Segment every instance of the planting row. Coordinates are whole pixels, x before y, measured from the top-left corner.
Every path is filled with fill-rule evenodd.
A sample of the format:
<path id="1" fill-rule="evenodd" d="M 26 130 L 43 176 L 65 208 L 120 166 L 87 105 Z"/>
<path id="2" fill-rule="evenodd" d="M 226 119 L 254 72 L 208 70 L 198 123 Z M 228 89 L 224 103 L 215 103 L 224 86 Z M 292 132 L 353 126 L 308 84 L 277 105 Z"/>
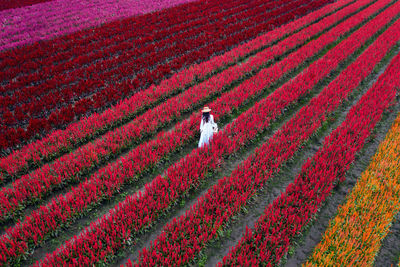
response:
<path id="1" fill-rule="evenodd" d="M 281 88 L 266 99 L 257 104 L 247 112 L 241 115 L 231 124 L 226 127 L 224 131 L 216 135 L 213 139 L 211 146 L 201 149 L 197 149 L 180 161 L 169 168 L 165 173 L 164 177 L 159 176 L 146 186 L 144 191 L 129 197 L 109 213 L 95 222 L 78 236 L 69 241 L 62 247 L 44 260 L 43 264 L 68 261 L 73 262 L 83 262 L 87 264 L 93 263 L 103 259 L 108 255 L 113 254 L 126 244 L 131 242 L 130 233 L 137 234 L 143 231 L 156 220 L 159 216 L 167 211 L 182 196 L 189 193 L 191 189 L 196 188 L 199 183 L 206 178 L 206 174 L 218 168 L 226 156 L 236 152 L 246 144 L 253 140 L 256 135 L 266 129 L 272 120 L 281 115 L 285 109 L 295 103 L 303 96 L 308 94 L 311 89 L 297 90 L 291 90 L 291 85 Z M 84 256 L 78 248 L 90 248 Z M 247 83 L 248 91 L 255 84 Z M 269 74 L 262 77 L 269 80 Z M 338 54 L 337 50 L 330 54 Z M 278 65 L 280 69 L 285 65 Z M 328 66 L 325 60 L 324 65 Z M 102 244 L 101 246 L 94 244 Z"/>
<path id="2" fill-rule="evenodd" d="M 206 243 L 217 235 L 219 231 L 249 200 L 275 173 L 279 171 L 281 165 L 286 163 L 318 129 L 325 124 L 330 116 L 359 84 L 374 68 L 376 64 L 380 62 L 393 45 L 400 40 L 398 39 L 400 22 L 390 28 L 353 63 L 323 90 L 318 96 L 311 100 L 310 104 L 303 108 L 261 147 L 233 171 L 232 175 L 222 179 L 203 196 L 183 215 L 166 225 L 161 233 L 152 243 L 149 249 L 143 249 L 140 253 L 137 265 L 144 266 L 169 266 L 175 262 L 180 266 L 193 260 L 200 250 L 205 247 Z M 313 87 L 319 79 L 313 77 L 322 67 L 329 69 L 326 63 L 330 60 L 329 53 L 337 53 L 336 49 L 329 52 L 327 56 L 312 65 L 290 84 L 293 91 L 302 86 Z M 372 28 L 365 27 L 336 47 L 340 51 L 351 50 L 355 43 L 359 42 L 362 44 L 368 37 L 364 35 Z M 251 266 L 246 263 L 241 266 Z M 376 25 L 382 24 L 372 21 Z M 361 35 L 365 38 L 358 39 Z"/>
<path id="3" fill-rule="evenodd" d="M 269 11 L 276 15 L 280 12 L 287 12 L 286 8 L 295 8 L 292 12 L 265 22 L 265 14 L 261 13 L 254 18 L 243 22 L 232 24 L 231 28 L 221 30 L 211 25 L 206 25 L 210 30 L 210 34 L 201 35 L 196 39 L 182 43 L 176 42 L 169 48 L 160 53 L 154 51 L 142 58 L 138 58 L 134 61 L 130 61 L 129 58 L 134 58 L 138 50 L 123 54 L 117 58 L 110 59 L 117 68 L 109 69 L 104 62 L 88 66 L 85 71 L 80 69 L 81 76 L 85 76 L 86 70 L 89 74 L 89 80 L 81 80 L 77 84 L 53 91 L 45 96 L 39 101 L 23 104 L 17 107 L 13 112 L 7 112 L 2 115 L 20 126 L 16 129 L 3 123 L 2 137 L 5 144 L 16 143 L 23 140 L 28 140 L 36 133 L 44 134 L 54 128 L 69 124 L 78 116 L 113 103 L 138 90 L 160 80 L 172 70 L 176 70 L 199 59 L 205 59 L 215 52 L 221 51 L 239 42 L 253 37 L 261 32 L 265 32 L 272 28 L 275 23 L 279 23 L 298 14 L 300 8 L 302 13 L 305 7 L 298 7 L 300 2 L 306 3 L 310 0 L 296 0 L 295 3 L 288 4 L 278 10 Z M 62 81 L 75 80 L 75 74 L 73 78 L 63 75 L 55 83 L 60 86 Z M 135 71 L 137 75 L 133 80 L 120 80 L 128 76 L 132 76 Z M 146 68 L 140 72 L 147 65 L 157 67 L 150 71 Z M 97 69 L 105 70 L 106 72 L 97 74 Z M 115 84 L 108 85 L 111 81 L 121 81 Z M 191 53 L 181 54 L 189 48 Z M 90 94 L 90 99 L 81 97 Z M 48 83 L 38 86 L 47 87 Z M 25 131 L 21 124 L 27 126 Z M 74 104 L 66 104 L 73 100 Z M 52 113 L 45 115 L 44 111 Z M 214 38 L 215 42 L 209 42 Z M 37 115 L 43 116 L 37 119 Z M 171 61 L 165 60 L 169 57 Z M 309 9 L 312 2 L 307 7 Z M 229 34 L 226 38 L 225 33 Z"/>
<path id="4" fill-rule="evenodd" d="M 77 146 L 86 140 L 91 139 L 99 133 L 103 133 L 120 122 L 126 121 L 140 111 L 150 107 L 169 96 L 179 92 L 190 85 L 197 79 L 203 79 L 220 69 L 235 63 L 240 59 L 264 48 L 273 42 L 281 38 L 285 35 L 290 34 L 302 27 L 313 22 L 319 18 L 349 2 L 349 0 L 343 0 L 312 13 L 303 18 L 276 29 L 230 51 L 220 56 L 215 57 L 210 60 L 183 70 L 164 81 L 158 86 L 153 86 L 148 89 L 138 93 L 114 107 L 101 114 L 94 114 L 89 117 L 71 125 L 65 131 L 56 131 L 48 137 L 42 140 L 28 145 L 19 151 L 15 151 L 9 156 L 1 159 L 0 164 L 1 171 L 7 176 L 14 176 L 36 165 L 41 165 L 59 155 L 64 151 L 68 151 Z M 343 15 L 338 13 L 338 17 Z"/>
<path id="5" fill-rule="evenodd" d="M 6 0 L 0 13 L 0 18 L 8 22 L 7 24 L 3 25 L 3 30 L 0 36 L 0 51 L 32 43 L 41 40 L 47 40 L 62 35 L 72 33 L 79 30 L 99 25 L 109 21 L 122 19 L 136 15 L 150 12 L 189 2 L 194 0 L 179 0 L 135 1 L 131 0 L 113 1 L 106 1 L 102 0 L 92 1 L 74 1 L 57 0 L 53 1 L 37 0 L 31 0 L 15 1 L 11 4 L 9 0 Z M 20 7 L 33 4 L 37 4 L 32 6 L 22 8 L 3 10 L 7 8 Z"/>
<path id="6" fill-rule="evenodd" d="M 169 153 L 195 137 L 198 130 L 198 118 L 200 114 L 196 113 L 188 120 L 178 125 L 173 132 L 160 134 L 157 139 L 148 143 L 142 145 L 133 150 L 113 164 L 107 166 L 92 176 L 88 181 L 73 189 L 66 195 L 53 199 L 49 205 L 42 207 L 38 210 L 33 212 L 24 222 L 7 231 L 10 240 L 4 239 L 3 245 L 15 248 L 25 246 L 24 251 L 28 248 L 27 241 L 32 240 L 36 244 L 40 243 L 45 236 L 61 226 L 73 217 L 83 212 L 89 207 L 95 203 L 100 201 L 104 197 L 110 196 L 119 190 L 124 183 L 137 179 L 142 171 L 153 166 Z M 231 92 L 224 95 L 222 97 L 210 104 L 215 114 L 216 121 L 242 106 L 250 99 L 259 94 L 274 81 L 280 78 L 280 75 L 274 77 L 273 75 L 286 66 L 294 65 L 287 70 L 293 69 L 295 66 L 293 60 L 300 57 L 299 63 L 303 62 L 306 58 L 307 52 L 304 56 L 299 53 L 292 55 L 292 63 L 288 60 L 264 71 L 258 75 L 242 84 Z M 316 46 L 313 41 L 308 47 L 302 50 L 307 51 Z M 265 77 L 272 77 L 266 81 Z M 323 36 L 331 36 L 329 33 Z"/>
<path id="7" fill-rule="evenodd" d="M 344 122 L 326 138 L 323 147 L 318 150 L 316 154 L 303 165 L 302 170 L 293 183 L 289 185 L 284 193 L 270 205 L 266 209 L 255 225 L 254 230 L 247 229 L 243 237 L 224 259 L 221 265 L 258 265 L 262 262 L 267 262 L 273 265 L 278 263 L 288 250 L 289 246 L 293 245 L 292 241 L 312 219 L 316 214 L 337 183 L 345 179 L 345 174 L 354 160 L 357 152 L 362 148 L 374 127 L 380 120 L 384 111 L 387 111 L 394 102 L 400 85 L 400 55 L 397 55 L 383 74 L 374 85 L 360 100 L 357 105 L 350 110 Z M 354 264 L 358 257 L 352 255 L 350 265 Z M 332 261 L 326 264 L 335 265 Z"/>
<path id="8" fill-rule="evenodd" d="M 371 161 L 370 165 L 360 178 L 351 193 L 347 198 L 346 203 L 338 209 L 338 213 L 330 223 L 329 227 L 324 234 L 321 242 L 315 249 L 313 254 L 308 261 L 306 265 L 349 265 L 355 261 L 359 264 L 369 266 L 373 264 L 375 256 L 380 249 L 382 241 L 388 233 L 391 225 L 395 217 L 399 211 L 400 203 L 400 160 L 400 115 L 398 117 L 391 128 L 384 141 L 380 144 L 379 149 Z"/>
<path id="9" fill-rule="evenodd" d="M 232 67 L 204 82 L 189 89 L 182 94 L 177 96 L 136 118 L 130 123 L 112 132 L 107 133 L 104 137 L 77 150 L 58 159 L 54 163 L 46 165 L 34 172 L 23 176 L 12 184 L 11 188 L 3 188 L 0 192 L 1 218 L 12 216 L 14 211 L 22 204 L 31 199 L 39 199 L 52 190 L 55 186 L 62 185 L 68 181 L 77 179 L 98 165 L 102 164 L 114 157 L 125 148 L 129 148 L 132 144 L 140 143 L 143 138 L 151 134 L 164 125 L 181 117 L 183 112 L 192 110 L 200 102 L 212 94 L 226 90 L 227 86 L 245 74 L 261 67 L 275 56 L 279 55 L 302 40 L 306 40 L 308 35 L 303 36 L 301 31 L 274 46 L 263 51 L 243 64 Z M 387 0 L 375 4 L 332 29 L 317 39 L 306 45 L 277 64 L 262 71 L 249 80 L 245 84 L 226 94 L 233 99 L 243 96 L 245 86 L 250 83 L 256 83 L 254 90 L 261 90 L 270 83 L 279 79 L 282 74 L 292 70 L 308 58 L 316 54 L 327 45 L 363 21 L 365 17 L 370 15 L 391 1 Z M 270 79 L 260 82 L 266 74 Z M 338 18 L 332 15 L 331 24 Z"/>

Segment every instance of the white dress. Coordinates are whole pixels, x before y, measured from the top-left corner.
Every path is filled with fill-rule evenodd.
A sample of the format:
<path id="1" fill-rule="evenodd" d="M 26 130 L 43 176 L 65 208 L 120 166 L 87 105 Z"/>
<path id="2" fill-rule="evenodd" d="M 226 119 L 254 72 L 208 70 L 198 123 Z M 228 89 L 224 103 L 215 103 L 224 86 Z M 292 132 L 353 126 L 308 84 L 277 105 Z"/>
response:
<path id="1" fill-rule="evenodd" d="M 213 117 L 213 115 L 210 115 L 210 118 L 208 122 L 205 122 L 203 118 L 201 119 L 200 130 L 201 134 L 199 142 L 198 147 L 203 147 L 204 145 L 209 143 L 212 138 L 213 134 L 214 133 L 213 128 L 215 125 Z"/>

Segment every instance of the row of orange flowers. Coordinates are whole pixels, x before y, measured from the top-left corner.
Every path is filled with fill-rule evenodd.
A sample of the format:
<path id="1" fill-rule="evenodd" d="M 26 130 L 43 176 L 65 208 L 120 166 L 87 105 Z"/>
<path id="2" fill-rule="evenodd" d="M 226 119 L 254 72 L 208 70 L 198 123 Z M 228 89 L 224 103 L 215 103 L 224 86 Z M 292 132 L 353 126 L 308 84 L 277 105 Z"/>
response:
<path id="1" fill-rule="evenodd" d="M 372 265 L 376 254 L 381 246 L 381 242 L 389 232 L 389 229 L 394 218 L 400 209 L 400 159 L 400 113 L 392 126 L 385 139 L 380 145 L 368 168 L 364 172 L 343 206 L 339 207 L 337 215 L 331 222 L 320 243 L 316 247 L 313 254 L 308 260 L 307 265 L 317 265 L 322 266 L 329 262 L 335 265 L 348 265 L 351 263 L 357 263 L 357 265 Z"/>

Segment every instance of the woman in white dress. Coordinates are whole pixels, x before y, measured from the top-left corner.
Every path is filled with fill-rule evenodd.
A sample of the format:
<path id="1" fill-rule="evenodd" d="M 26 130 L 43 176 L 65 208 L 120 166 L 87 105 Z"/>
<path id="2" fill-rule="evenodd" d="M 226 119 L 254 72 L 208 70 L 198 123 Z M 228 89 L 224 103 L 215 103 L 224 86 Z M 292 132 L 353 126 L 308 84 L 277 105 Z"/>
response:
<path id="1" fill-rule="evenodd" d="M 200 126 L 200 130 L 201 134 L 199 142 L 198 147 L 202 147 L 210 142 L 214 133 L 215 130 L 216 132 L 216 127 L 217 127 L 214 121 L 213 115 L 210 114 L 211 109 L 209 107 L 205 107 L 202 111 L 202 117 Z"/>

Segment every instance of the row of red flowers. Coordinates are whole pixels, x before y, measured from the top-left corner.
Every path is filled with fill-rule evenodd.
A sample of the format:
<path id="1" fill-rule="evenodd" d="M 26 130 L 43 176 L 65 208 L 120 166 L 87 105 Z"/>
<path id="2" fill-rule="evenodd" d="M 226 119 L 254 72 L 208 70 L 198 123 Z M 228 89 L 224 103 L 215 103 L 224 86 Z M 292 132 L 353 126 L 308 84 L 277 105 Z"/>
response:
<path id="1" fill-rule="evenodd" d="M 33 5 L 39 3 L 50 1 L 50 0 L 11 0 L 5 0 L 0 3 L 0 11 L 10 9 Z"/>
<path id="2" fill-rule="evenodd" d="M 333 81 L 316 97 L 307 106 L 303 108 L 262 146 L 235 170 L 230 177 L 224 177 L 192 206 L 185 214 L 167 224 L 160 235 L 152 242 L 149 249 L 143 249 L 140 253 L 136 264 L 142 266 L 157 266 L 181 265 L 190 262 L 197 253 L 205 246 L 208 241 L 216 236 L 218 232 L 249 200 L 275 173 L 279 172 L 280 166 L 292 158 L 301 147 L 328 119 L 335 110 L 346 100 L 348 96 L 372 71 L 390 49 L 398 42 L 400 37 L 398 24 L 391 27 L 354 62 Z M 314 79 L 321 68 L 330 70 L 330 66 L 327 62 L 339 62 L 333 59 L 338 51 L 349 56 L 355 48 L 360 46 L 378 29 L 374 29 L 370 34 L 371 28 L 366 27 L 352 36 L 307 69 L 303 74 L 293 81 L 299 87 L 313 87 L 319 79 Z M 385 25 L 372 20 L 373 25 Z M 298 79 L 304 81 L 299 83 Z"/>
<path id="3" fill-rule="evenodd" d="M 96 142 L 88 144 L 69 154 L 63 156 L 51 164 L 46 165 L 32 173 L 23 176 L 14 182 L 10 188 L 3 188 L 0 192 L 0 216 L 3 220 L 6 216 L 13 216 L 13 212 L 28 200 L 41 198 L 57 186 L 63 186 L 67 181 L 80 179 L 81 175 L 90 171 L 93 167 L 104 163 L 109 160 L 110 156 L 117 156 L 119 152 L 135 143 L 140 143 L 143 138 L 156 132 L 159 128 L 172 121 L 180 118 L 183 112 L 191 110 L 211 95 L 222 91 L 231 83 L 246 74 L 258 69 L 275 57 L 304 41 L 311 36 L 300 32 L 276 45 L 261 52 L 245 63 L 228 69 L 206 81 L 191 88 L 180 95 L 170 99 L 164 103 L 136 118 L 130 123 L 114 131 L 108 133 Z M 320 41 L 315 49 L 303 48 L 296 53 L 296 59 L 292 56 L 285 61 L 285 71 L 295 68 L 306 58 L 324 47 L 328 42 Z M 341 30 L 336 30 L 336 34 L 330 34 L 327 38 L 331 42 L 341 35 Z M 311 27 L 318 32 L 329 24 L 321 24 Z M 256 83 L 265 71 L 249 80 Z M 333 16 L 326 20 L 331 24 L 335 22 L 337 17 Z M 238 89 L 230 96 L 234 99 Z M 278 78 L 271 75 L 273 80 Z"/>
<path id="4" fill-rule="evenodd" d="M 291 239 L 299 234 L 303 228 L 316 214 L 337 183 L 344 180 L 346 171 L 350 168 L 355 159 L 356 153 L 363 147 L 373 128 L 380 120 L 384 111 L 387 111 L 394 102 L 400 85 L 400 55 L 397 55 L 385 72 L 368 92 L 364 95 L 356 106 L 352 108 L 343 123 L 325 139 L 324 146 L 310 159 L 303 165 L 302 170 L 293 183 L 289 185 L 284 193 L 270 205 L 266 209 L 255 225 L 255 230 L 247 229 L 245 234 L 240 241 L 223 260 L 222 265 L 238 265 L 247 266 L 267 263 L 271 266 L 277 264 L 292 244 Z"/>
<path id="5" fill-rule="evenodd" d="M 206 173 L 215 170 L 223 160 L 225 156 L 232 154 L 249 142 L 261 131 L 265 130 L 271 121 L 278 116 L 289 106 L 297 101 L 303 95 L 309 93 L 296 91 L 290 93 L 286 92 L 287 88 L 278 90 L 265 100 L 255 106 L 232 123 L 221 133 L 215 136 L 210 149 L 197 149 L 179 162 L 168 169 L 164 177 L 159 176 L 151 183 L 145 187 L 145 191 L 129 197 L 108 215 L 93 223 L 91 227 L 73 241 L 67 243 L 68 250 L 74 250 L 74 246 L 89 248 L 88 253 L 93 255 L 78 261 L 86 264 L 99 260 L 99 256 L 104 259 L 107 254 L 113 253 L 121 247 L 126 240 L 115 236 L 111 233 L 115 230 L 120 234 L 126 234 L 130 229 L 136 232 L 141 232 L 161 214 L 176 202 L 178 198 L 197 185 L 201 180 L 205 179 Z M 79 251 L 67 251 L 63 248 L 47 259 L 46 264 L 55 259 L 59 260 L 69 258 L 81 257 Z M 277 64 L 275 70 L 272 74 L 282 71 L 285 61 L 281 64 Z M 263 79 L 268 80 L 274 79 L 264 72 Z M 262 107 L 269 107 L 269 115 L 262 111 Z M 247 83 L 248 90 L 253 87 L 253 83 Z M 94 245 L 100 239 L 103 246 Z M 75 242 L 84 242 L 79 245 Z M 112 246 L 107 248 L 108 244 Z"/>
<path id="6" fill-rule="evenodd" d="M 133 116 L 138 112 L 152 106 L 158 101 L 178 92 L 192 83 L 197 79 L 202 79 L 225 66 L 231 65 L 241 58 L 245 57 L 265 47 L 272 42 L 314 21 L 329 12 L 347 4 L 350 0 L 340 1 L 325 8 L 317 11 L 297 21 L 288 24 L 259 37 L 224 54 L 201 64 L 195 65 L 176 74 L 169 79 L 164 81 L 158 86 L 153 86 L 148 89 L 138 93 L 114 107 L 101 114 L 94 114 L 89 117 L 71 125 L 65 131 L 56 131 L 48 137 L 42 140 L 28 145 L 19 151 L 16 151 L 7 157 L 1 159 L 0 164 L 0 170 L 7 176 L 14 176 L 24 171 L 33 166 L 40 165 L 65 151 L 67 151 L 78 145 L 86 140 L 91 139 L 99 133 L 102 133 L 114 125 L 121 121 L 125 121 Z"/>
<path id="7" fill-rule="evenodd" d="M 83 212 L 90 206 L 100 201 L 105 197 L 109 197 L 119 190 L 122 185 L 128 181 L 136 180 L 142 171 L 153 166 L 169 153 L 189 140 L 192 140 L 198 130 L 198 119 L 199 115 L 198 113 L 191 116 L 189 120 L 178 125 L 173 132 L 160 134 L 157 139 L 148 143 L 144 144 L 133 150 L 126 156 L 120 159 L 115 163 L 107 166 L 95 174 L 86 182 L 73 189 L 67 194 L 52 200 L 50 204 L 41 207 L 23 222 L 8 230 L 7 234 L 10 240 L 3 239 L 3 247 L 24 247 L 23 252 L 29 248 L 29 241 L 33 241 L 36 245 L 41 242 L 44 237 L 57 229 L 69 220 L 78 214 Z M 286 61 L 264 71 L 259 75 L 245 82 L 231 92 L 226 94 L 209 105 L 214 109 L 216 120 L 228 115 L 234 110 L 237 110 L 251 98 L 261 93 L 270 83 L 279 78 L 279 76 L 273 77 L 272 73 L 278 72 L 284 66 L 290 65 L 291 61 L 286 59 Z M 306 57 L 300 53 L 298 53 L 292 57 L 297 60 L 300 56 L 299 62 L 304 61 Z M 331 18 L 329 17 L 319 23 L 326 26 Z M 272 76 L 269 80 L 263 81 L 265 76 Z M 266 57 L 261 53 L 260 58 Z M 304 51 L 311 51 L 307 47 Z M 313 56 L 309 52 L 308 57 Z M 288 42 L 281 42 L 286 43 L 285 48 Z M 332 36 L 328 34 L 325 36 Z"/>
<path id="8" fill-rule="evenodd" d="M 49 87 L 53 92 L 38 100 L 16 106 L 12 113 L 5 111 L 8 118 L 15 118 L 18 124 L 29 121 L 26 132 L 19 126 L 18 130 L 2 123 L 2 132 L 3 142 L 10 143 L 28 139 L 35 133 L 44 133 L 56 127 L 68 124 L 78 116 L 94 109 L 99 109 L 124 97 L 132 93 L 132 86 L 136 91 L 158 81 L 173 70 L 179 69 L 199 59 L 205 59 L 215 52 L 219 52 L 236 43 L 253 37 L 261 32 L 265 32 L 271 29 L 276 21 L 283 17 L 274 17 L 289 10 L 294 9 L 290 14 L 294 16 L 298 12 L 299 4 L 310 0 L 296 0 L 296 2 L 288 4 L 281 8 L 269 12 L 267 16 L 272 16 L 272 20 L 265 21 L 265 15 L 260 7 L 259 14 L 251 19 L 233 24 L 228 28 L 219 28 L 212 25 L 207 25 L 209 34 L 199 35 L 198 38 L 182 42 L 174 42 L 172 47 L 163 51 L 154 51 L 154 44 L 149 48 L 152 52 L 144 58 L 130 59 L 135 57 L 138 49 L 131 53 L 125 53 L 116 58 L 112 57 L 109 61 L 111 65 L 105 63 L 92 64 L 82 72 L 83 77 L 88 73 L 88 80 L 83 79 L 72 85 L 64 87 L 64 81 L 75 82 L 77 76 L 63 75 L 57 78 L 56 85 L 44 84 L 39 86 Z M 132 76 L 132 71 L 136 73 L 135 79 L 122 83 L 126 86 L 107 85 L 106 81 L 112 84 Z M 110 65 L 119 67 L 110 69 Z M 55 86 L 62 89 L 52 89 Z M 144 47 L 138 50 L 148 49 Z M 147 66 L 154 69 L 149 70 Z M 215 42 L 209 41 L 215 39 Z M 104 73 L 100 72 L 105 69 Z M 190 53 L 186 53 L 189 49 Z M 36 115 L 40 115 L 39 119 Z"/>

